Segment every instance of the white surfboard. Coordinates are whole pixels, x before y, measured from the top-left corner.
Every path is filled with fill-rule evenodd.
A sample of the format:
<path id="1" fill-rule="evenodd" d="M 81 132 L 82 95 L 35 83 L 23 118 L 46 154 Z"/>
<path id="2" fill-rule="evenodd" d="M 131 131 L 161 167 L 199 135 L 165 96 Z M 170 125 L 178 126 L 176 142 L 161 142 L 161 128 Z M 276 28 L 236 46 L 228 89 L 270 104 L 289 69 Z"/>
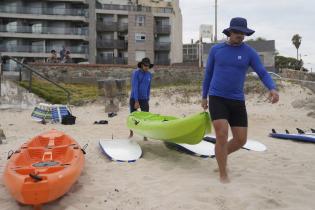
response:
<path id="1" fill-rule="evenodd" d="M 189 151 L 198 156 L 207 157 L 211 157 L 215 156 L 214 146 L 215 145 L 211 143 L 203 140 L 198 144 L 193 145 L 187 144 L 176 144 L 179 146 Z"/>
<path id="2" fill-rule="evenodd" d="M 267 150 L 267 147 L 263 144 L 255 140 L 249 139 L 247 139 L 247 141 L 245 145 L 242 147 L 245 149 L 253 151 L 262 152 Z M 215 135 L 205 135 L 205 137 L 216 138 Z M 229 138 L 230 140 L 230 137 Z"/>
<path id="3" fill-rule="evenodd" d="M 140 145 L 136 142 L 131 140 L 121 139 L 114 139 L 116 140 L 108 139 L 104 139 L 99 141 L 99 144 L 104 153 L 112 160 L 114 161 L 127 162 L 133 162 L 137 160 L 141 157 L 142 153 L 142 151 Z"/>

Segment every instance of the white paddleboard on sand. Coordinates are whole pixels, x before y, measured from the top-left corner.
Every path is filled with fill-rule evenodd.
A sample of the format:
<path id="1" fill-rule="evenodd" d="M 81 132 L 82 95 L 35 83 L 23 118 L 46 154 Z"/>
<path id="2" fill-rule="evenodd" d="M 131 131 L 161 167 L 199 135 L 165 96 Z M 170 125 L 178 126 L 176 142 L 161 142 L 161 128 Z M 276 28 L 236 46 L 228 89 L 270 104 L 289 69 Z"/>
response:
<path id="1" fill-rule="evenodd" d="M 127 162 L 133 162 L 137 160 L 141 157 L 142 153 L 141 147 L 140 146 L 137 142 L 130 140 L 120 139 L 122 140 L 116 139 L 115 140 L 109 139 L 99 140 L 99 144 L 104 153 L 112 160 L 114 161 Z"/>
<path id="2" fill-rule="evenodd" d="M 214 146 L 215 145 L 211 143 L 203 140 L 198 144 L 193 145 L 187 144 L 176 144 L 179 146 L 189 151 L 198 156 L 207 157 L 211 157 L 215 155 Z"/>
<path id="3" fill-rule="evenodd" d="M 249 139 L 247 139 L 247 141 L 245 145 L 242 147 L 245 149 L 253 151 L 262 152 L 267 150 L 267 147 L 263 144 L 255 140 Z M 205 135 L 205 137 L 209 137 L 214 139 L 215 142 L 215 135 Z M 230 140 L 230 137 L 229 138 Z"/>

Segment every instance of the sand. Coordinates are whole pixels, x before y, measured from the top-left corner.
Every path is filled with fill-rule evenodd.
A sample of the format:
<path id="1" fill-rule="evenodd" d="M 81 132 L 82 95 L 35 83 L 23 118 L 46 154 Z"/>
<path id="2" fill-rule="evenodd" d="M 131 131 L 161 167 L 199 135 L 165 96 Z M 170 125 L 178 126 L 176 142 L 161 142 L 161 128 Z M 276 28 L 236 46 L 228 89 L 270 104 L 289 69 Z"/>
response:
<path id="1" fill-rule="evenodd" d="M 129 131 L 126 126 L 126 119 L 128 115 L 128 107 L 122 107 L 116 117 L 108 118 L 104 111 L 104 105 L 97 103 L 72 108 L 74 114 L 77 118 L 76 124 L 72 126 L 66 126 L 58 124 L 50 124 L 42 125 L 31 120 L 30 115 L 33 109 L 17 110 L 0 110 L 0 126 L 4 131 L 7 138 L 4 144 L 0 145 L 0 174 L 3 174 L 6 163 L 7 152 L 11 149 L 16 149 L 28 139 L 43 132 L 54 128 L 65 132 L 74 138 L 82 145 L 88 143 L 85 168 L 78 181 L 67 194 L 58 200 L 43 206 L 47 210 L 97 210 L 112 209 L 127 210 L 131 209 L 140 210 L 212 209 L 225 210 L 235 209 L 242 210 L 276 209 L 295 210 L 313 210 L 315 206 L 315 178 L 315 144 L 310 144 L 274 139 L 267 136 L 273 127 L 280 132 L 286 129 L 295 132 L 296 127 L 307 129 L 315 126 L 315 118 L 306 115 L 313 111 L 311 106 L 303 107 L 303 101 L 309 101 L 314 99 L 315 95 L 309 91 L 298 86 L 286 83 L 280 94 L 280 103 L 272 105 L 264 101 L 265 97 L 254 94 L 247 95 L 247 105 L 249 117 L 249 138 L 259 141 L 267 146 L 268 150 L 264 152 L 252 152 L 244 150 L 240 150 L 230 156 L 228 161 L 231 183 L 227 184 L 221 184 L 218 177 L 216 160 L 209 158 L 200 158 L 168 149 L 161 141 L 153 140 L 143 141 L 141 136 L 135 135 L 133 139 L 141 145 L 143 152 L 143 157 L 134 163 L 125 163 L 113 162 L 103 155 L 98 145 L 99 138 L 128 138 Z M 171 94 L 166 95 L 161 91 L 156 90 L 150 102 L 152 112 L 180 117 L 202 111 L 199 101 L 199 97 L 184 98 L 175 91 Z M 8 192 L 1 181 L 0 188 L 0 210 L 28 210 L 32 207 L 19 205 Z M 109 125 L 94 125 L 93 121 L 109 119 Z M 297 100 L 301 101 L 302 105 L 297 105 Z"/>

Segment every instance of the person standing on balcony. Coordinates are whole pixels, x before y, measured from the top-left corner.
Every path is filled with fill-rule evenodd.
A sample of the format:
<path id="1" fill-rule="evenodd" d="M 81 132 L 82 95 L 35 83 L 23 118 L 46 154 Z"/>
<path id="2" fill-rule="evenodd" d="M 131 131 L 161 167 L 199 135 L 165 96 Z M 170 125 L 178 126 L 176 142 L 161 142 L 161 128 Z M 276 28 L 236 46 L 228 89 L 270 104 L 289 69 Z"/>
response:
<path id="1" fill-rule="evenodd" d="M 66 54 L 66 50 L 65 46 L 62 46 L 62 50 L 60 52 L 60 60 L 62 61 L 64 58 Z"/>
<path id="2" fill-rule="evenodd" d="M 229 38 L 227 42 L 214 45 L 210 50 L 205 71 L 205 76 L 203 81 L 202 106 L 206 111 L 208 107 L 207 97 L 209 97 L 209 110 L 216 136 L 215 153 L 219 168 L 221 182 L 226 184 L 229 180 L 226 167 L 228 155 L 240 149 L 247 142 L 247 131 L 248 123 L 244 92 L 244 83 L 247 71 L 250 66 L 254 69 L 263 83 L 269 89 L 269 99 L 272 104 L 277 103 L 279 99 L 279 95 L 276 90 L 276 86 L 271 77 L 264 67 L 257 52 L 250 46 L 243 42 L 245 35 L 250 36 L 255 32 L 247 27 L 247 19 L 237 17 L 232 19 L 229 27 L 222 32 Z M 233 137 L 228 142 L 228 133 L 230 125 Z"/>
<path id="3" fill-rule="evenodd" d="M 52 49 L 54 50 L 51 50 L 51 54 L 49 58 L 48 59 L 48 63 L 58 63 L 58 60 L 56 50 Z"/>
<path id="4" fill-rule="evenodd" d="M 62 63 L 73 63 L 70 55 L 70 51 L 66 51 L 64 59 L 63 58 Z"/>
<path id="5" fill-rule="evenodd" d="M 149 112 L 149 103 L 151 86 L 152 74 L 148 71 L 155 65 L 151 64 L 151 63 L 149 58 L 143 58 L 141 62 L 138 63 L 138 68 L 134 70 L 132 74 L 131 81 L 131 86 L 130 107 L 130 113 L 137 111 L 140 107 L 140 110 L 145 112 Z M 131 129 L 130 132 L 129 138 L 133 137 L 133 132 Z M 143 140 L 147 140 L 146 136 Z"/>

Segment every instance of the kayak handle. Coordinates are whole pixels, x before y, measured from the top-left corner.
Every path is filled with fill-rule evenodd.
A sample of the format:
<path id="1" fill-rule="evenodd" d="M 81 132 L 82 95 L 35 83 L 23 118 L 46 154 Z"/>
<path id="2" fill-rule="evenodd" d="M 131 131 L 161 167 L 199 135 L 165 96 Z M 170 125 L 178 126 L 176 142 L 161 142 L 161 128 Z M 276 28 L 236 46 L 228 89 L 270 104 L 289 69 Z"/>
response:
<path id="1" fill-rule="evenodd" d="M 86 148 L 88 147 L 88 144 L 86 144 L 82 147 L 84 148 L 81 148 L 81 150 L 85 156 L 86 152 Z"/>
<path id="2" fill-rule="evenodd" d="M 43 179 L 43 178 L 35 174 L 30 173 L 29 176 L 36 181 L 42 181 Z"/>
<path id="3" fill-rule="evenodd" d="M 12 151 L 11 149 L 8 153 L 7 160 L 9 160 L 14 153 L 13 149 Z"/>

